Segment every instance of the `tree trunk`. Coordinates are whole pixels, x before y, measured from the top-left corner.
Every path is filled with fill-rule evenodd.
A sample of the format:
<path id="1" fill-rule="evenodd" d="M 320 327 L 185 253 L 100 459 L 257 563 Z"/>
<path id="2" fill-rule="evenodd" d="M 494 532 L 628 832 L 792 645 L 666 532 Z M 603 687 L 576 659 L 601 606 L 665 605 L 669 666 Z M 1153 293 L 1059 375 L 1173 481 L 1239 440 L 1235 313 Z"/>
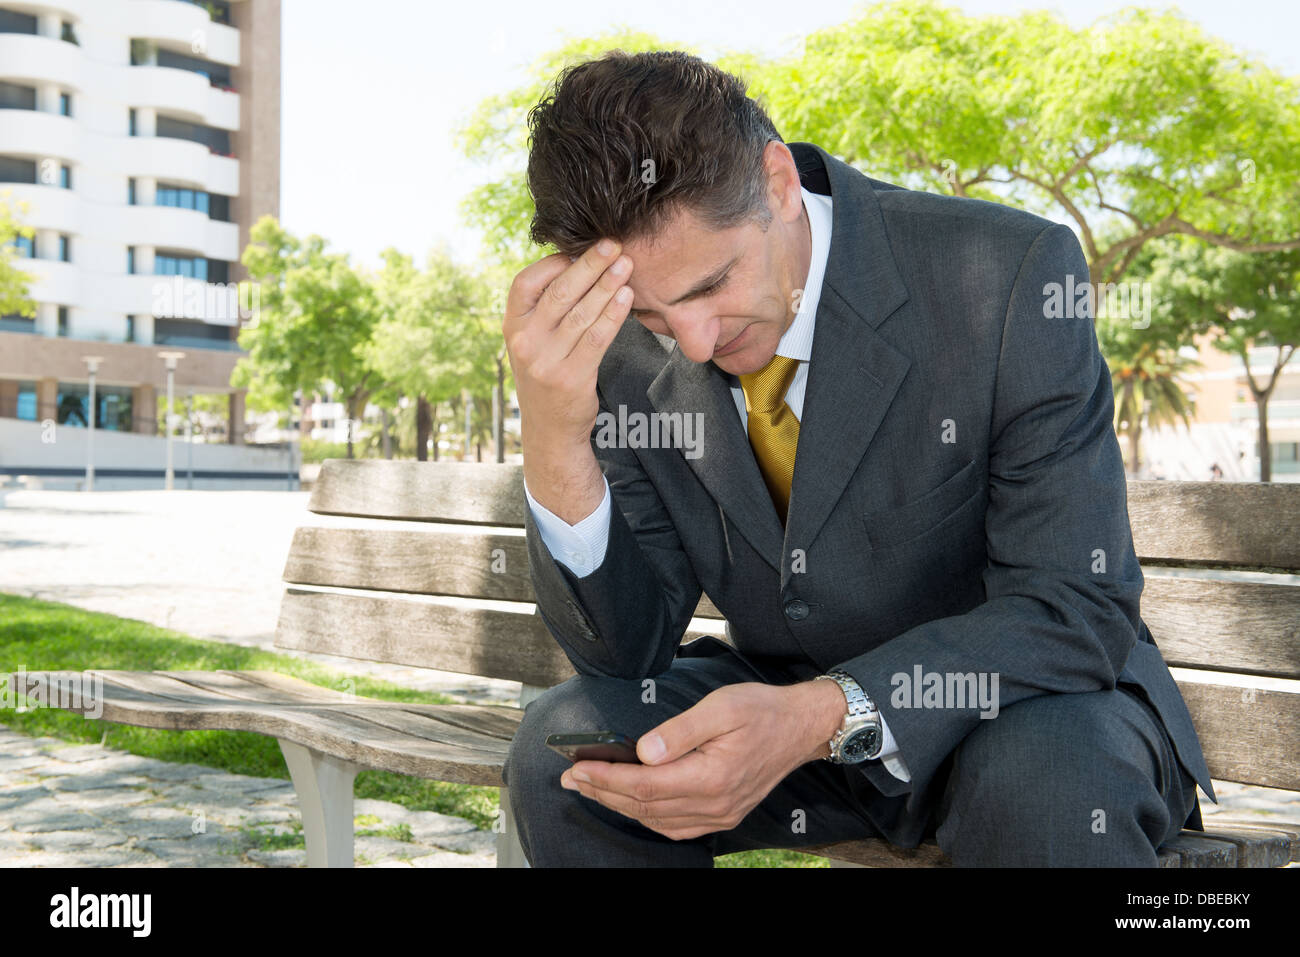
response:
<path id="1" fill-rule="evenodd" d="M 1260 468 L 1259 482 L 1271 482 L 1271 448 L 1269 440 L 1267 410 L 1268 394 L 1256 395 L 1258 423 L 1258 432 Z"/>
<path id="2" fill-rule="evenodd" d="M 430 406 L 430 430 L 432 438 L 432 460 L 436 463 L 439 459 L 439 448 L 440 434 L 438 422 L 439 403 L 432 403 Z"/>
<path id="3" fill-rule="evenodd" d="M 393 451 L 390 430 L 390 417 L 387 408 L 381 409 L 381 444 L 383 457 L 387 460 L 393 459 Z"/>
<path id="4" fill-rule="evenodd" d="M 494 395 L 494 441 L 497 463 L 504 463 L 504 389 L 505 377 L 503 355 L 498 355 L 496 360 L 497 368 L 497 378 Z"/>
<path id="5" fill-rule="evenodd" d="M 417 460 L 422 462 L 428 460 L 428 449 L 432 418 L 430 404 L 424 396 L 418 396 L 417 401 L 416 428 L 416 450 Z M 435 441 L 435 461 L 436 459 L 436 439 Z"/>
<path id="6" fill-rule="evenodd" d="M 1130 442 L 1131 464 L 1131 475 L 1135 479 L 1139 476 L 1140 470 L 1140 447 L 1141 427 L 1140 423 L 1130 423 Z"/>

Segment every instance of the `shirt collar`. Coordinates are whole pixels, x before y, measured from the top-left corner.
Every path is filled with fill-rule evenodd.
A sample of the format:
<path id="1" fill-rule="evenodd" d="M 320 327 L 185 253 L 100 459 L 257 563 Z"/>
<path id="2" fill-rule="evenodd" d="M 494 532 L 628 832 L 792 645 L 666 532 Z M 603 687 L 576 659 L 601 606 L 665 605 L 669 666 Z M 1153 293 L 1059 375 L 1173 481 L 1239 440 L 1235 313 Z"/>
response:
<path id="1" fill-rule="evenodd" d="M 832 211 L 831 196 L 813 193 L 801 186 L 803 202 L 809 219 L 811 238 L 811 251 L 809 269 L 798 313 L 778 344 L 775 354 L 810 362 L 816 313 L 822 290 L 831 239 Z"/>

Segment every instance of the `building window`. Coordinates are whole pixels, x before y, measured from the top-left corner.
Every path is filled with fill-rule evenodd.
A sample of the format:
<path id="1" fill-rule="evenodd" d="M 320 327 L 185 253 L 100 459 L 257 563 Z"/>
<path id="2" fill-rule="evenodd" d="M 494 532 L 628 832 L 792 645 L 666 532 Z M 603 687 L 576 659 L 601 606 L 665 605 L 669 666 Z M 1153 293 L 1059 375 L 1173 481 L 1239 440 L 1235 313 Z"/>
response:
<path id="1" fill-rule="evenodd" d="M 28 258 L 36 258 L 36 242 L 34 236 L 30 237 L 20 235 L 15 237 L 12 243 L 16 251 L 16 256 Z"/>
<path id="2" fill-rule="evenodd" d="M 175 207 L 199 211 L 206 215 L 209 215 L 209 196 L 205 191 L 159 183 L 155 198 L 155 205 Z"/>
<path id="3" fill-rule="evenodd" d="M 60 93 L 60 114 L 64 116 L 71 116 L 71 95 L 67 93 Z"/>
<path id="4" fill-rule="evenodd" d="M 58 240 L 58 259 L 63 262 L 70 262 L 70 237 L 65 234 L 60 234 Z"/>
<path id="5" fill-rule="evenodd" d="M 38 23 L 37 16 L 0 9 L 0 33 L 17 33 L 34 35 L 38 34 Z"/>
<path id="6" fill-rule="evenodd" d="M 230 133 L 226 130 L 180 120 L 160 115 L 156 119 L 155 135 L 161 137 L 178 138 L 202 144 L 208 147 L 210 151 L 227 156 L 231 155 Z"/>
<path id="7" fill-rule="evenodd" d="M 137 110 L 134 108 L 129 108 L 128 116 L 129 136 L 133 137 L 138 135 L 137 130 Z"/>
<path id="8" fill-rule="evenodd" d="M 61 38 L 64 42 L 68 42 L 78 46 L 79 44 L 73 25 L 67 21 L 62 21 L 61 26 Z"/>
<path id="9" fill-rule="evenodd" d="M 36 92 L 35 88 L 7 82 L 0 82 L 0 109 L 13 109 L 36 110 Z"/>
<path id="10" fill-rule="evenodd" d="M 0 316 L 0 331 L 9 332 L 35 333 L 35 321 L 33 317 L 26 317 L 14 313 Z M 6 413 L 0 412 L 0 416 Z"/>
<path id="11" fill-rule="evenodd" d="M 225 222 L 231 222 L 230 213 L 230 197 L 218 194 L 209 194 L 209 219 Z"/>
<path id="12" fill-rule="evenodd" d="M 136 274 L 135 261 L 135 246 L 127 246 L 127 274 L 132 275 Z"/>
<path id="13" fill-rule="evenodd" d="M 136 342 L 136 317 L 129 314 L 126 318 L 126 333 L 125 342 Z"/>
<path id="14" fill-rule="evenodd" d="M 34 160 L 20 159 L 0 156 L 0 182 L 36 184 L 38 180 L 37 175 L 37 165 Z"/>
<path id="15" fill-rule="evenodd" d="M 196 257 L 157 253 L 155 257 L 154 275 L 179 276 L 203 281 L 207 281 L 207 259 L 203 257 Z"/>
<path id="16" fill-rule="evenodd" d="M 60 172 L 59 184 L 61 188 L 72 189 L 72 177 L 71 168 L 66 165 L 61 165 Z"/>
<path id="17" fill-rule="evenodd" d="M 61 305 L 58 309 L 58 325 L 57 336 L 66 338 L 69 334 L 69 323 L 68 308 Z"/>
<path id="18" fill-rule="evenodd" d="M 127 189 L 128 197 L 127 199 L 128 205 L 137 205 L 136 194 L 136 182 L 135 178 L 128 178 L 128 184 Z"/>
<path id="19" fill-rule="evenodd" d="M 209 259 L 207 262 L 207 281 L 217 283 L 227 283 L 229 280 L 229 263 L 223 260 Z"/>
<path id="20" fill-rule="evenodd" d="M 159 48 L 156 55 L 156 65 L 197 73 L 209 81 L 210 85 L 231 90 L 230 70 L 228 66 Z"/>

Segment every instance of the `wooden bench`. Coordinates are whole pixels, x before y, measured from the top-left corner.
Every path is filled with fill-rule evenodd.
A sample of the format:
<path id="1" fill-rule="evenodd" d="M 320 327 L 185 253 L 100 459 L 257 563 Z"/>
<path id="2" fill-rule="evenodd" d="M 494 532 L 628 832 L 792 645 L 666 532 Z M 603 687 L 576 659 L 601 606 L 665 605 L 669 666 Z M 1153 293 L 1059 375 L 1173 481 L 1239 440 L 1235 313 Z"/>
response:
<path id="1" fill-rule="evenodd" d="M 344 527 L 298 528 L 283 572 L 287 585 L 276 634 L 276 647 L 522 682 L 521 707 L 574 671 L 535 611 L 522 528 L 525 504 L 520 467 L 477 464 L 328 460 L 308 504 L 312 513 L 351 517 Z M 1300 791 L 1300 578 L 1300 485 L 1154 482 L 1129 483 L 1129 509 L 1136 545 L 1147 575 L 1142 611 L 1188 702 L 1212 774 L 1218 779 Z M 353 778 L 362 769 L 380 769 L 444 781 L 501 787 L 501 767 L 522 711 L 503 706 L 402 704 L 357 697 L 270 672 L 104 672 L 103 719 L 154 728 L 246 730 L 278 738 L 301 803 L 308 861 L 311 866 L 350 866 L 353 862 Z M 1206 833 L 1187 831 L 1160 849 L 1160 864 L 1171 867 L 1280 866 L 1300 858 L 1300 827 L 1214 819 Z M 804 849 L 844 866 L 941 866 L 948 863 L 933 841 L 910 851 L 870 839 Z M 526 866 L 509 817 L 509 795 L 503 790 L 498 866 Z M 688 636 L 721 632 L 720 614 L 705 597 Z M 1205 580 L 1206 569 L 1257 569 L 1239 580 Z M 61 673 L 28 674 L 29 687 L 46 685 Z"/>

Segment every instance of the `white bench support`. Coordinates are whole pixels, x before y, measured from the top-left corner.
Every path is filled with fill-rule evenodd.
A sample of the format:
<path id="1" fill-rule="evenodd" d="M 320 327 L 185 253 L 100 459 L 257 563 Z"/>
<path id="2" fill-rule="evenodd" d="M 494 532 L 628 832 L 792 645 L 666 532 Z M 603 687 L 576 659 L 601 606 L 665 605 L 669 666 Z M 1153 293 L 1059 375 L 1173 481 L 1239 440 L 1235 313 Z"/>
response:
<path id="1" fill-rule="evenodd" d="M 509 799 L 508 788 L 503 787 L 500 791 L 501 823 L 503 827 L 497 838 L 497 867 L 530 867 L 519 841 L 513 813 Z M 548 688 L 522 684 L 520 696 L 520 708 L 525 709 L 534 700 L 546 692 Z"/>
<path id="2" fill-rule="evenodd" d="M 278 739 L 298 797 L 304 831 L 308 867 L 353 867 L 354 861 L 353 782 L 361 767 L 284 739 Z"/>

